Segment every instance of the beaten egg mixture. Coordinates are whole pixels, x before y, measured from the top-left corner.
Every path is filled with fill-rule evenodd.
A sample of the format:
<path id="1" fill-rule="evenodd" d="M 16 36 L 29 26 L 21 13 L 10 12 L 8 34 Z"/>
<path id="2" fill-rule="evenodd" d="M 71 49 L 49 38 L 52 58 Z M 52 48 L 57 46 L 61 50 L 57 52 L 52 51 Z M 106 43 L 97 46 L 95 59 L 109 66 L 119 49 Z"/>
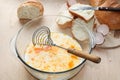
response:
<path id="1" fill-rule="evenodd" d="M 80 58 L 67 52 L 66 50 L 53 46 L 48 46 L 38 45 L 34 46 L 33 44 L 29 44 L 25 52 L 25 59 L 26 63 L 35 68 L 39 70 L 50 72 L 58 72 L 68 70 L 73 68 L 80 64 Z M 79 50 L 81 50 L 81 46 L 79 45 L 77 41 L 74 40 L 74 39 L 67 35 L 60 33 L 51 33 L 51 38 L 55 44 L 56 44 L 63 47 L 68 48 L 73 48 Z"/>

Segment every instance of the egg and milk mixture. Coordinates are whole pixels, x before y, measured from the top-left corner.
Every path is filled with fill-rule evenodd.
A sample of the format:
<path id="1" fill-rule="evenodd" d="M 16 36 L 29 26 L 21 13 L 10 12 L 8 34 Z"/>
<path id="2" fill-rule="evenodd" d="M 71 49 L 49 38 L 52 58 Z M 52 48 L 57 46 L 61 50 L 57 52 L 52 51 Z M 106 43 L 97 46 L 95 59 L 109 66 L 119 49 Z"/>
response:
<path id="1" fill-rule="evenodd" d="M 80 60 L 81 62 L 80 58 L 67 52 L 66 50 L 53 46 L 48 46 L 38 45 L 34 46 L 31 42 L 31 44 L 29 44 L 25 52 L 25 59 L 26 63 L 35 68 L 39 70 L 50 72 L 56 72 L 68 70 L 75 67 L 80 64 Z M 60 46 L 67 48 L 71 48 L 74 49 L 72 48 L 79 50 L 81 50 L 81 46 L 72 38 L 71 37 L 61 33 L 51 33 L 51 37 L 54 43 Z"/>

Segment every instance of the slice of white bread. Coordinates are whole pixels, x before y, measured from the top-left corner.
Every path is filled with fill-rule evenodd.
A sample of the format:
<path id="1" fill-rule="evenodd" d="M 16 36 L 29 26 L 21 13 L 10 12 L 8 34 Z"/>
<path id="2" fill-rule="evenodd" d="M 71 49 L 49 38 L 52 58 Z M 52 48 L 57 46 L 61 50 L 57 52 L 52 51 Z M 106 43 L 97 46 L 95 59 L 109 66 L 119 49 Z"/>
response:
<path id="1" fill-rule="evenodd" d="M 22 20 L 29 20 L 42 16 L 44 11 L 44 7 L 43 6 L 40 2 L 31 0 L 32 1 L 29 1 L 22 3 L 19 7 L 17 11 L 18 18 Z"/>
<path id="2" fill-rule="evenodd" d="M 57 18 L 56 21 L 57 25 L 61 28 L 68 28 L 72 27 L 72 24 L 73 16 L 67 9 L 59 13 Z"/>
<path id="3" fill-rule="evenodd" d="M 74 39 L 75 38 L 80 41 L 83 41 L 89 38 L 88 35 L 88 34 L 85 29 L 84 27 L 88 27 L 88 29 L 93 31 L 93 29 L 95 20 L 93 17 L 89 22 L 85 22 L 83 19 L 79 18 L 77 18 L 73 21 L 73 25 L 71 29 Z"/>
<path id="4" fill-rule="evenodd" d="M 81 10 L 78 8 L 83 7 L 89 7 L 91 5 L 87 5 L 78 3 L 76 4 L 75 4 L 70 7 L 69 6 L 69 11 L 75 16 L 82 18 L 87 22 L 94 16 L 94 10 Z M 75 10 L 76 9 L 78 10 Z"/>

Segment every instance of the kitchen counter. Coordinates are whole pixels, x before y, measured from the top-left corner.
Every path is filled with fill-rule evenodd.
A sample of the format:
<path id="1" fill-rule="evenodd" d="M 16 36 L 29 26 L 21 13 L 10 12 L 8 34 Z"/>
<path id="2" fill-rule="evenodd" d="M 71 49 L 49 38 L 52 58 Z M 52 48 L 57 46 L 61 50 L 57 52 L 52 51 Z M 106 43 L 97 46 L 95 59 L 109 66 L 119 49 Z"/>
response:
<path id="1" fill-rule="evenodd" d="M 22 2 L 26 0 L 0 0 L 0 43 L 1 41 L 0 46 L 0 80 L 38 80 L 32 76 L 24 67 L 18 58 L 13 53 L 10 47 L 10 42 L 13 37 L 14 37 L 17 32 L 21 27 L 22 24 L 20 24 L 18 19 L 17 16 L 16 12 L 17 8 L 21 3 Z M 111 49 L 103 49 L 97 48 L 93 49 L 92 53 L 101 57 L 102 60 L 100 64 L 96 64 L 92 62 L 88 61 L 87 61 L 85 65 L 82 69 L 76 76 L 69 80 L 120 80 L 120 46 L 119 48 Z M 46 8 L 45 13 L 46 14 L 55 14 L 55 13 L 61 6 L 63 5 L 60 5 L 65 3 L 65 0 L 54 0 L 54 2 L 49 0 L 41 0 L 44 5 Z M 48 8 L 45 6 L 51 6 Z"/>

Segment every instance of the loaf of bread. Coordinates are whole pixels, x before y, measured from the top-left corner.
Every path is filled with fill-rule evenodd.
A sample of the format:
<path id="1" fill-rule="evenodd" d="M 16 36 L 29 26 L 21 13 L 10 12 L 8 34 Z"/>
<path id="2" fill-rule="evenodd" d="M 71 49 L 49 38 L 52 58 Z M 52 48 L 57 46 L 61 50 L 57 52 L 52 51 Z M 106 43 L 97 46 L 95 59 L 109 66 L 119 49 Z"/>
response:
<path id="1" fill-rule="evenodd" d="M 95 6 L 99 6 L 105 2 L 107 0 L 90 0 L 90 5 Z"/>
<path id="2" fill-rule="evenodd" d="M 43 5 L 39 2 L 35 0 L 30 0 L 28 1 L 27 1 L 21 4 L 17 10 L 17 15 L 20 20 L 29 20 L 39 17 L 43 15 L 44 9 Z"/>
<path id="3" fill-rule="evenodd" d="M 95 15 L 96 15 L 96 17 L 101 24 L 107 24 L 111 30 L 119 30 L 120 29 L 120 12 L 112 12 L 112 11 L 95 11 Z M 99 1 L 98 4 L 101 4 L 101 5 L 100 5 L 101 7 L 120 7 L 120 4 L 118 3 L 118 0 L 91 0 L 91 1 L 94 1 L 90 3 L 93 3 L 93 2 L 96 3 L 96 1 Z M 102 4 L 101 3 L 103 1 L 104 3 L 102 3 Z M 104 1 L 105 1 L 105 2 Z"/>

